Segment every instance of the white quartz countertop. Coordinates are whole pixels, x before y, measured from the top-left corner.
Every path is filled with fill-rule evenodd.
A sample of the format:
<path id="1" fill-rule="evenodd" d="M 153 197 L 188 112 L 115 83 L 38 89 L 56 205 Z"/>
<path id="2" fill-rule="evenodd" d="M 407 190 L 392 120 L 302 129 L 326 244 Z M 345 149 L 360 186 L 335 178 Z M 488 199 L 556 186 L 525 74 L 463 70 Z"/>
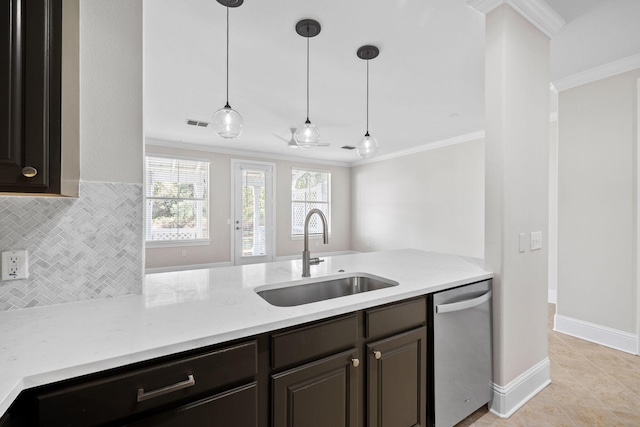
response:
<path id="1" fill-rule="evenodd" d="M 311 278 L 301 279 L 301 260 L 231 267 L 151 274 L 146 276 L 142 295 L 88 301 L 4 312 L 0 312 L 0 417 L 22 390 L 157 357 L 258 334 L 474 282 L 492 277 L 474 260 L 457 256 L 408 249 L 327 257 L 323 263 L 311 267 Z M 322 277 L 340 275 L 339 270 L 349 273 L 366 273 L 397 281 L 399 286 L 293 307 L 273 307 L 256 294 L 254 289 L 314 281 Z"/>

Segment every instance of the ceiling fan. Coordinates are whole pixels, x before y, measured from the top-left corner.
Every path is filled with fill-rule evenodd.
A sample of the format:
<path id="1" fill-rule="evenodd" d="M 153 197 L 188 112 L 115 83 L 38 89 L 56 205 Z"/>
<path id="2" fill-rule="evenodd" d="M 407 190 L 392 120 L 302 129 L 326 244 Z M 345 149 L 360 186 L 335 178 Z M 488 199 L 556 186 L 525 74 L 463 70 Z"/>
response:
<path id="1" fill-rule="evenodd" d="M 288 140 L 274 133 L 274 136 L 286 142 L 287 142 L 287 147 L 295 149 L 300 148 L 296 142 L 294 138 L 294 135 L 296 131 L 296 128 L 288 128 L 291 133 L 291 138 Z M 329 147 L 330 143 L 323 142 L 319 142 L 317 146 L 315 147 Z"/>

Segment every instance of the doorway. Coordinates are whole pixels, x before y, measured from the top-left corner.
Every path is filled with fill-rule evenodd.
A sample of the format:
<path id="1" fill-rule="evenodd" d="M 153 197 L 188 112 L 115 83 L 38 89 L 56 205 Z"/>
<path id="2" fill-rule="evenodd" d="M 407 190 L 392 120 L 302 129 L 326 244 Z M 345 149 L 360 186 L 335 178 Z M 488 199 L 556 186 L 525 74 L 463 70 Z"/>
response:
<path id="1" fill-rule="evenodd" d="M 232 180 L 231 196 L 232 228 L 232 258 L 234 265 L 242 265 L 269 262 L 273 261 L 275 249 L 275 222 L 274 183 L 275 164 L 271 163 L 252 161 L 244 161 L 231 159 Z"/>

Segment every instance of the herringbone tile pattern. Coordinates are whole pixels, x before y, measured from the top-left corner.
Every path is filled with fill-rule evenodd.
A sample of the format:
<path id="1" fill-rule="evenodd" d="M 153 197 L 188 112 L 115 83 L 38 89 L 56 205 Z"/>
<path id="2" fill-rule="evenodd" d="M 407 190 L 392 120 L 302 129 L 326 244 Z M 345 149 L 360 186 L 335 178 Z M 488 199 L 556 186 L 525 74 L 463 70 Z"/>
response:
<path id="1" fill-rule="evenodd" d="M 77 199 L 45 197 L 0 197 L 0 251 L 22 249 L 29 250 L 29 279 L 0 282 L 0 310 L 14 309 L 130 294 L 140 294 L 142 289 L 142 257 L 143 201 L 142 186 L 138 184 L 81 182 L 81 197 Z"/>

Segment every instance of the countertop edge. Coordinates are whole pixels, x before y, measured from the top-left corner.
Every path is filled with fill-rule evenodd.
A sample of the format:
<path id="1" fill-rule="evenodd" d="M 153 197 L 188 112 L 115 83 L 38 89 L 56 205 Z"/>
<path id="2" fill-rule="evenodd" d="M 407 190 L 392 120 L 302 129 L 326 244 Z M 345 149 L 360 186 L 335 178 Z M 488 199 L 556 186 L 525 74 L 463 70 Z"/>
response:
<path id="1" fill-rule="evenodd" d="M 3 395 L 0 399 L 0 418 L 5 414 L 22 391 L 68 379 L 108 370 L 169 355 L 240 339 L 306 323 L 324 319 L 405 299 L 433 293 L 476 282 L 491 279 L 493 274 L 482 270 L 482 273 L 473 274 L 464 278 L 434 286 L 426 286 L 422 288 L 410 288 L 405 291 L 363 301 L 356 301 L 333 308 L 326 308 L 302 315 L 297 315 L 274 321 L 254 325 L 250 327 L 204 336 L 154 348 L 150 348 L 75 366 L 69 366 L 54 370 L 36 373 L 22 377 L 18 375 L 14 378 L 7 378 L 15 384 L 0 391 Z"/>

